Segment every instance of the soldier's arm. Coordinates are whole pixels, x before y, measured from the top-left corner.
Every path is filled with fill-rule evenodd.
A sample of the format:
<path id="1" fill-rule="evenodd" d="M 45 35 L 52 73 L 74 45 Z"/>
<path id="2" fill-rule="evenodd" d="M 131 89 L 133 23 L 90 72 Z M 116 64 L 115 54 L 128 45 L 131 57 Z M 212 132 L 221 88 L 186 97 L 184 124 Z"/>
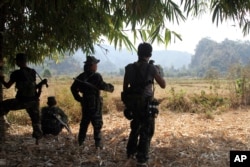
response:
<path id="1" fill-rule="evenodd" d="M 98 83 L 99 83 L 97 87 L 101 90 L 108 91 L 109 92 L 113 92 L 114 90 L 114 86 L 110 83 L 108 83 L 104 82 L 102 77 L 99 73 L 97 76 Z"/>
<path id="2" fill-rule="evenodd" d="M 154 77 L 156 81 L 160 86 L 161 88 L 165 88 L 166 87 L 166 83 L 163 77 L 162 78 L 158 72 L 157 72 Z"/>
<path id="3" fill-rule="evenodd" d="M 59 107 L 57 107 L 58 113 L 60 115 L 62 115 L 60 116 L 64 119 L 62 120 L 68 121 L 68 117 L 63 110 Z"/>
<path id="4" fill-rule="evenodd" d="M 82 98 L 79 93 L 79 90 L 76 82 L 75 80 L 71 86 L 71 91 L 73 96 L 76 101 L 81 102 Z"/>
<path id="5" fill-rule="evenodd" d="M 127 73 L 125 68 L 125 73 L 123 81 L 123 91 L 126 91 L 128 89 L 129 83 Z"/>
<path id="6" fill-rule="evenodd" d="M 7 83 L 4 79 L 4 76 L 0 76 L 0 81 L 7 89 L 11 87 L 14 83 L 15 82 L 10 79 Z"/>

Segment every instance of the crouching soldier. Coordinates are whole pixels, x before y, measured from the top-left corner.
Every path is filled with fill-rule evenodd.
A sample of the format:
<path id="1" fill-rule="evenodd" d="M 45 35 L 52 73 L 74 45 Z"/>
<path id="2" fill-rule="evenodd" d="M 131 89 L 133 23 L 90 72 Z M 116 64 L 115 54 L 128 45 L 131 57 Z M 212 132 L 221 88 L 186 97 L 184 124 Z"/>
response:
<path id="1" fill-rule="evenodd" d="M 48 97 L 47 106 L 42 108 L 41 113 L 42 111 L 41 122 L 43 134 L 44 135 L 51 134 L 57 136 L 61 132 L 64 127 L 71 133 L 71 131 L 68 125 L 68 118 L 64 111 L 57 106 L 57 102 L 54 96 L 50 96 L 51 97 Z"/>

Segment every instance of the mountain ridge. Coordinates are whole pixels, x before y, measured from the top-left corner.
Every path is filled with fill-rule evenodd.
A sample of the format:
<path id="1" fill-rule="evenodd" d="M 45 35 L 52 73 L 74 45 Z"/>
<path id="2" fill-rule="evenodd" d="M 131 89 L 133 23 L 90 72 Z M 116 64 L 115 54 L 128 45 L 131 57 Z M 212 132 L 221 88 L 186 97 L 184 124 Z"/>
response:
<path id="1" fill-rule="evenodd" d="M 134 50 L 134 52 L 129 51 L 126 49 L 117 50 L 111 46 L 107 45 L 100 47 L 96 46 L 95 48 L 95 52 L 94 56 L 102 62 L 98 65 L 100 71 L 105 72 L 110 72 L 119 71 L 119 69 L 124 69 L 124 68 L 127 64 L 135 62 L 138 59 L 137 54 Z M 181 51 L 169 50 L 153 50 L 151 59 L 155 61 L 155 64 L 160 65 L 164 68 L 170 68 L 174 67 L 176 70 L 185 66 L 186 68 L 191 62 L 191 60 L 192 54 L 185 52 Z M 74 53 L 73 58 L 80 62 L 78 63 L 83 63 L 86 59 L 86 55 L 80 50 L 79 50 Z"/>

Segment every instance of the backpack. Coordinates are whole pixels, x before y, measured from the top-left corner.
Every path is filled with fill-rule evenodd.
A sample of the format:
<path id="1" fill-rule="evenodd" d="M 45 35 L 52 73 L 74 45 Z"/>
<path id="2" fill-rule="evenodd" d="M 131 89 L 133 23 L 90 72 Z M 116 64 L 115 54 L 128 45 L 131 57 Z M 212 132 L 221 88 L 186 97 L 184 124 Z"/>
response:
<path id="1" fill-rule="evenodd" d="M 63 126 L 59 120 L 57 120 L 55 116 L 58 115 L 57 108 L 55 107 L 46 107 L 42 109 L 42 115 L 41 124 L 43 133 L 46 134 L 58 135 L 62 130 L 64 126 Z M 62 121 L 66 121 L 64 120 L 62 119 Z"/>
<path id="2" fill-rule="evenodd" d="M 133 119 L 135 117 L 143 117 L 147 116 L 148 113 L 144 111 L 148 108 L 149 99 L 145 97 L 143 93 L 144 89 L 149 83 L 146 79 L 148 76 L 149 65 L 148 67 L 147 65 L 146 74 L 143 75 L 139 68 L 134 62 L 133 67 L 136 72 L 136 82 L 137 82 L 134 87 L 130 87 L 125 91 L 121 92 L 121 99 L 126 107 L 124 111 L 124 116 L 129 120 Z"/>

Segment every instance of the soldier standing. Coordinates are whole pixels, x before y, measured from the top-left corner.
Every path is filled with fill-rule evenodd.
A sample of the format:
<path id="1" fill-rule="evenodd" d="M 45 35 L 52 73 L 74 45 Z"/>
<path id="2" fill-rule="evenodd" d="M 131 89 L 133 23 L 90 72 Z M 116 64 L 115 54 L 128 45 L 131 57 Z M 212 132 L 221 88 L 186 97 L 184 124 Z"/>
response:
<path id="1" fill-rule="evenodd" d="M 26 109 L 26 110 L 30 117 L 32 122 L 33 132 L 32 137 L 36 139 L 37 142 L 43 135 L 41 128 L 39 109 L 39 99 L 40 93 L 39 95 L 37 91 L 41 92 L 41 88 L 43 84 L 47 84 L 47 80 L 46 79 L 42 81 L 37 85 L 36 82 L 36 71 L 33 69 L 28 67 L 27 64 L 27 58 L 26 54 L 22 53 L 18 53 L 16 56 L 16 65 L 21 69 L 15 70 L 15 71 L 11 73 L 9 81 L 7 83 L 4 79 L 4 76 L 0 76 L 0 81 L 6 88 L 10 88 L 15 82 L 15 85 L 17 90 L 16 97 L 12 99 L 7 99 L 5 100 L 0 104 L 2 108 L 0 115 L 5 115 L 11 110 L 15 110 Z"/>
<path id="2" fill-rule="evenodd" d="M 131 95 L 127 102 L 122 99 L 126 107 L 129 107 L 125 110 L 129 111 L 131 110 L 132 115 L 127 116 L 128 119 L 132 120 L 130 124 L 131 130 L 128 141 L 127 146 L 127 154 L 128 158 L 132 157 L 136 155 L 137 161 L 137 166 L 147 166 L 147 162 L 149 157 L 148 152 L 149 154 L 150 143 L 154 133 L 155 119 L 155 115 L 149 113 L 149 105 L 152 101 L 153 95 L 153 84 L 154 78 L 161 88 L 165 88 L 166 84 L 164 79 L 161 76 L 157 68 L 152 64 L 148 63 L 150 58 L 152 54 L 152 46 L 148 43 L 141 43 L 138 47 L 138 61 L 134 63 L 128 64 L 125 68 L 125 72 L 123 86 L 123 92 L 127 92 L 131 93 Z M 124 113 L 126 117 L 126 113 L 124 112 Z"/>
<path id="3" fill-rule="evenodd" d="M 101 74 L 96 72 L 97 70 L 97 64 L 101 61 L 92 56 L 87 56 L 87 60 L 84 63 L 84 72 L 78 75 L 71 86 L 71 91 L 73 95 L 75 100 L 81 103 L 82 109 L 82 117 L 78 136 L 78 140 L 79 146 L 83 145 L 84 140 L 85 140 L 88 127 L 90 122 L 91 122 L 93 126 L 94 132 L 95 147 L 103 149 L 103 145 L 101 131 L 103 125 L 102 110 L 102 98 L 100 95 L 100 90 L 111 92 L 115 91 L 114 90 L 114 85 L 104 82 Z"/>

